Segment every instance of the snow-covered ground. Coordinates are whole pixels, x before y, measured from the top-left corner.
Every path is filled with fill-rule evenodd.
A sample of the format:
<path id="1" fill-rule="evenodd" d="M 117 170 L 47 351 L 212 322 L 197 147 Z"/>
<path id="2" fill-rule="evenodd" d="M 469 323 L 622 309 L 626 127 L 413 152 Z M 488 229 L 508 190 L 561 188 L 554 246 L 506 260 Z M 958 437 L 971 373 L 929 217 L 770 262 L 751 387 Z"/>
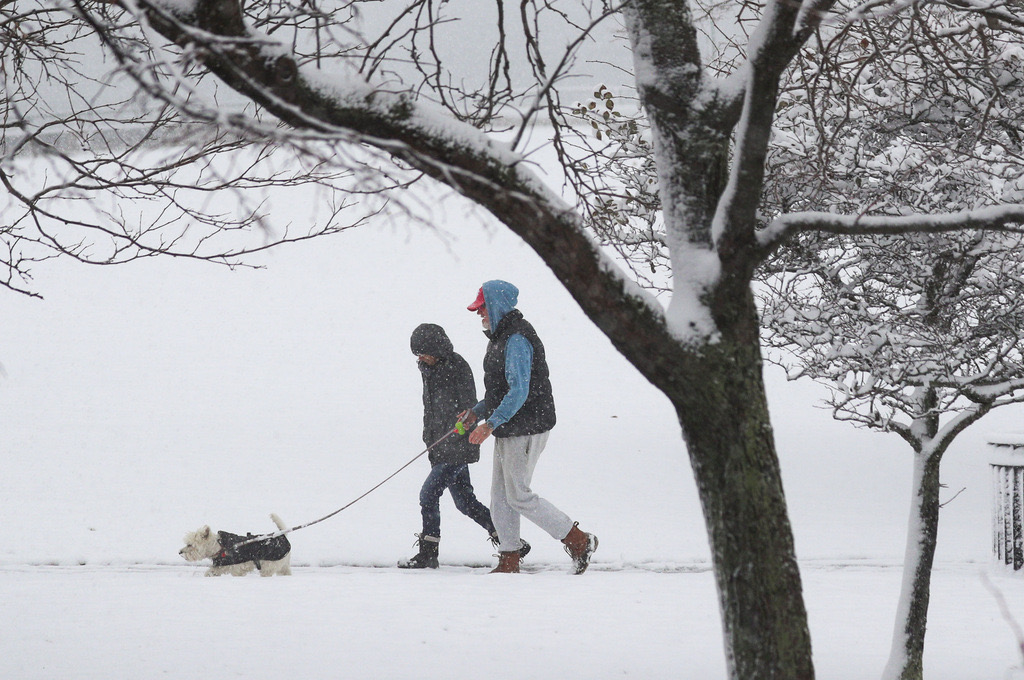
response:
<path id="1" fill-rule="evenodd" d="M 43 302 L 0 292 L 0 582 L 0 679 L 245 677 L 350 678 L 474 678 L 496 673 L 526 678 L 722 678 L 725 672 L 717 605 L 699 504 L 677 425 L 665 399 L 637 375 L 583 316 L 538 258 L 508 234 L 453 210 L 444 217 L 448 238 L 390 223 L 275 251 L 262 258 L 267 269 L 232 271 L 198 263 L 155 260 L 108 269 L 45 262 L 35 271 Z M 177 556 L 183 534 L 205 523 L 237 533 L 271 531 L 270 511 L 294 526 L 321 517 L 363 493 L 420 452 L 420 378 L 408 346 L 409 333 L 420 322 L 440 323 L 475 369 L 486 346 L 476 316 L 465 310 L 481 282 L 502 277 L 521 287 L 520 307 L 538 328 L 548 352 L 560 420 L 536 473 L 533 486 L 601 538 L 591 571 L 573 578 L 560 545 L 526 523 L 523 534 L 534 546 L 524 576 L 486 576 L 495 559 L 481 531 L 444 500 L 441 570 L 409 573 L 393 565 L 410 554 L 419 523 L 417 493 L 428 466 L 423 459 L 341 515 L 292 534 L 294 577 L 208 579 Z M 834 680 L 877 678 L 886 659 L 899 585 L 910 481 L 910 452 L 898 438 L 855 430 L 814 407 L 818 386 L 786 383 L 769 368 L 769 393 L 805 586 L 819 678 Z M 989 566 L 991 484 L 985 441 L 992 433 L 1019 429 L 1020 410 L 995 414 L 959 438 L 944 463 L 948 505 L 944 507 L 925 661 L 929 680 L 1012 678 L 1022 653 L 983 578 L 988 578 L 1024 622 L 1024 579 Z M 481 499 L 489 497 L 489 445 L 472 474 Z"/>
<path id="2" fill-rule="evenodd" d="M 637 568 L 616 569 L 600 562 L 579 579 L 554 568 L 526 575 L 486 575 L 484 568 L 446 565 L 434 573 L 346 566 L 297 568 L 292 578 L 200 578 L 196 572 L 180 566 L 0 567 L 4 635 L 0 642 L 0 674 L 13 680 L 228 677 L 261 678 L 386 678 L 469 679 L 495 675 L 542 679 L 671 678 L 713 679 L 726 676 L 712 573 L 698 565 L 671 565 L 659 571 Z M 886 657 L 893 601 L 898 592 L 899 570 L 893 566 L 810 563 L 803 569 L 818 675 L 822 679 L 851 680 L 877 677 Z M 931 680 L 1006 679 L 1020 663 L 1013 638 L 974 568 L 944 566 L 936 572 L 926 671 Z M 1020 612 L 1024 605 L 1020 580 L 997 576 L 995 582 Z"/>

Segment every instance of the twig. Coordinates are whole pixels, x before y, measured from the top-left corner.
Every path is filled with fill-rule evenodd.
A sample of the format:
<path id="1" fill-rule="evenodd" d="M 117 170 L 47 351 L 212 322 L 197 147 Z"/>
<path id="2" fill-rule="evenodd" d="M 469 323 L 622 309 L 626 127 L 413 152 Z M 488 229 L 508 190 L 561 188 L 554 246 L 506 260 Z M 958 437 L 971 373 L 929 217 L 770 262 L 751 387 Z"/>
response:
<path id="1" fill-rule="evenodd" d="M 959 491 L 946 501 L 939 504 L 939 507 L 942 508 L 951 503 L 957 497 L 966 490 L 966 487 L 962 487 Z M 944 487 L 947 485 L 941 485 Z"/>
<path id="2" fill-rule="evenodd" d="M 981 573 L 981 579 L 986 588 L 990 591 L 996 600 L 1004 620 L 1006 620 L 1016 638 L 1021 656 L 1022 667 L 1024 667 L 1024 631 L 1011 612 L 1003 594 L 991 581 L 985 573 Z"/>

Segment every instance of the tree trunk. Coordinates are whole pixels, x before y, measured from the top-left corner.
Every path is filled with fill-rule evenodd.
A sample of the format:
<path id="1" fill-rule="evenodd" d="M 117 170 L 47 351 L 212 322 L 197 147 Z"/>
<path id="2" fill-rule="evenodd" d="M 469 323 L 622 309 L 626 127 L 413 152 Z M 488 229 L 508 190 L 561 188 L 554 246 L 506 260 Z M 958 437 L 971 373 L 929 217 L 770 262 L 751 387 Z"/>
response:
<path id="1" fill-rule="evenodd" d="M 704 349 L 695 371 L 677 383 L 680 388 L 668 393 L 677 409 L 694 471 L 709 536 L 726 639 L 725 644 L 730 678 L 746 680 L 766 679 L 809 680 L 814 677 L 810 640 L 800 578 L 765 394 L 755 317 L 750 317 L 747 338 L 727 338 Z"/>
<path id="2" fill-rule="evenodd" d="M 912 501 L 907 537 L 903 580 L 897 612 L 890 656 L 883 674 L 883 680 L 921 680 L 923 676 L 923 656 L 930 592 L 931 573 L 937 541 L 939 513 L 940 469 L 941 454 L 932 450 L 931 454 L 915 453 Z"/>

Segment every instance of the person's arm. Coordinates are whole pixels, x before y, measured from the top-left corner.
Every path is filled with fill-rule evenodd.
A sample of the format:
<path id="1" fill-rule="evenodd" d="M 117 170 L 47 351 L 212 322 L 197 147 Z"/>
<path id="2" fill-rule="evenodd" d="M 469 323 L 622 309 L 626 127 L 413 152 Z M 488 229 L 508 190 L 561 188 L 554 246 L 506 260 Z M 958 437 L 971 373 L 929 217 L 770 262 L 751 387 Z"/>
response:
<path id="1" fill-rule="evenodd" d="M 533 355 L 533 347 L 526 338 L 518 333 L 510 337 L 506 346 L 505 376 L 509 386 L 509 391 L 495 410 L 487 419 L 494 429 L 507 422 L 521 409 L 529 394 Z"/>

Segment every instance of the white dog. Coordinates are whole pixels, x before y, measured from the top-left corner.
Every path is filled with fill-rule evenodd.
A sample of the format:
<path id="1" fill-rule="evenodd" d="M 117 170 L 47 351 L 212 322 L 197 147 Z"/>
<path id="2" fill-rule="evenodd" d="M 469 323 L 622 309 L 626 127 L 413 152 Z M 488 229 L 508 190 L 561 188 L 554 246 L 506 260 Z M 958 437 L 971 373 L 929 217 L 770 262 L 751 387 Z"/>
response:
<path id="1" fill-rule="evenodd" d="M 179 552 L 188 562 L 210 558 L 214 564 L 205 572 L 205 576 L 219 576 L 225 574 L 241 576 L 258 569 L 261 576 L 290 575 L 290 543 L 285 535 L 269 535 L 265 538 L 250 534 L 243 536 L 221 531 L 213 532 L 208 525 L 186 535 L 184 539 L 185 545 Z M 271 518 L 281 531 L 289 531 L 287 527 L 277 515 L 271 514 Z"/>

